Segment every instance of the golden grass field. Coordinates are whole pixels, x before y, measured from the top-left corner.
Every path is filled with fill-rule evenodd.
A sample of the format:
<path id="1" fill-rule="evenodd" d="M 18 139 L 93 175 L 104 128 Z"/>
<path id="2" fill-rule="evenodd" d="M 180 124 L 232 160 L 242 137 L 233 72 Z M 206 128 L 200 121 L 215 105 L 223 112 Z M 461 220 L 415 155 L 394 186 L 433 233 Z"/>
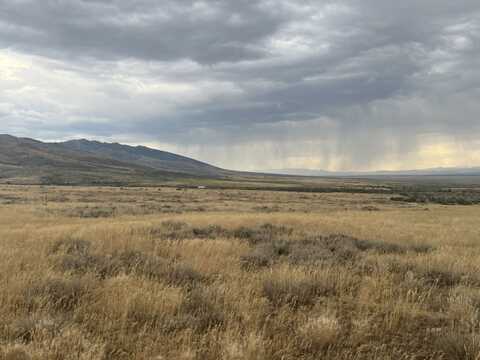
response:
<path id="1" fill-rule="evenodd" d="M 0 358 L 5 360 L 24 359 L 223 359 L 227 360 L 314 359 L 429 359 L 480 360 L 480 206 L 453 206 L 404 204 L 390 201 L 387 195 L 329 193 L 325 194 L 258 191 L 158 188 L 94 188 L 15 186 L 0 186 Z"/>

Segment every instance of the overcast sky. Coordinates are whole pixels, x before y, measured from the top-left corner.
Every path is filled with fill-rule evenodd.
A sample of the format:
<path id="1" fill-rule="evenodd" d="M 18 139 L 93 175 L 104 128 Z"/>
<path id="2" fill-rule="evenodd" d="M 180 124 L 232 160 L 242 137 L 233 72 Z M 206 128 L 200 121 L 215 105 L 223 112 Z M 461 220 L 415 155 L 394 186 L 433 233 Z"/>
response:
<path id="1" fill-rule="evenodd" d="M 165 0 L 0 0 L 0 132 L 46 140 L 85 138 L 147 145 L 184 154 L 228 168 L 250 170 L 290 168 L 341 170 L 404 169 L 444 166 L 480 166 L 480 0 L 315 0 L 223 0 L 213 1 Z"/>

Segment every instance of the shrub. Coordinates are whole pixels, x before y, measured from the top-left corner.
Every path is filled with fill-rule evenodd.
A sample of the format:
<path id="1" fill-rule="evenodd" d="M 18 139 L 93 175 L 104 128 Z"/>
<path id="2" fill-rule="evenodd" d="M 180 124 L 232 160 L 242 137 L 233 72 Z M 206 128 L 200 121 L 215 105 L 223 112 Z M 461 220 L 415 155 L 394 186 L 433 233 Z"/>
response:
<path id="1" fill-rule="evenodd" d="M 233 237 L 240 239 L 246 240 L 252 245 L 262 242 L 267 242 L 291 235 L 293 233 L 293 229 L 288 227 L 283 226 L 279 226 L 268 223 L 259 226 L 254 228 L 250 228 L 242 227 L 238 228 L 232 232 Z"/>
<path id="2" fill-rule="evenodd" d="M 70 255 L 66 255 L 53 259 L 53 264 L 55 269 L 62 272 L 69 273 L 76 275 L 82 275 L 88 272 L 92 272 L 100 274 L 104 277 L 106 269 L 109 265 L 107 260 L 105 257 L 86 254 Z"/>
<path id="3" fill-rule="evenodd" d="M 188 224 L 184 222 L 174 221 L 163 221 L 160 227 L 152 230 L 152 234 L 166 240 L 181 240 L 193 237 L 193 233 L 192 230 Z"/>
<path id="4" fill-rule="evenodd" d="M 29 308 L 41 305 L 43 305 L 58 311 L 72 311 L 79 303 L 88 290 L 86 282 L 78 278 L 66 279 L 54 278 L 44 280 L 42 283 L 26 289 L 24 296 L 25 302 Z"/>
<path id="5" fill-rule="evenodd" d="M 437 267 L 433 267 L 426 264 L 420 264 L 408 262 L 400 262 L 396 260 L 391 260 L 387 262 L 387 268 L 390 272 L 404 276 L 407 274 L 411 274 L 425 285 L 443 287 L 453 287 L 460 284 L 465 281 L 463 274 L 450 270 Z"/>
<path id="6" fill-rule="evenodd" d="M 50 248 L 49 254 L 56 254 L 61 253 L 69 255 L 83 255 L 89 253 L 90 248 L 92 244 L 90 242 L 82 239 L 77 239 L 68 237 L 68 238 L 61 239 L 54 242 Z"/>
<path id="7" fill-rule="evenodd" d="M 65 272 L 75 274 L 84 274 L 88 272 L 94 273 L 102 279 L 124 273 L 128 275 L 134 275 L 147 278 L 153 280 L 160 280 L 175 286 L 190 286 L 199 281 L 206 279 L 200 274 L 189 266 L 182 263 L 177 263 L 158 257 L 147 255 L 139 251 L 129 250 L 118 253 L 109 256 L 89 255 L 87 248 L 81 248 L 82 251 L 66 251 L 65 255 L 53 259 L 55 269 Z M 69 244 L 67 250 L 73 249 Z M 75 249 L 80 249 L 79 247 L 75 247 Z"/>
<path id="8" fill-rule="evenodd" d="M 270 266 L 271 262 L 271 257 L 270 257 L 265 254 L 258 252 L 253 252 L 253 253 L 241 256 L 240 260 L 241 268 L 245 270 L 256 270 L 263 267 L 267 267 Z"/>
<path id="9" fill-rule="evenodd" d="M 212 239 L 223 236 L 227 236 L 229 232 L 225 229 L 217 225 L 210 225 L 204 228 L 193 228 L 192 230 L 194 237 L 199 238 Z"/>
<path id="10" fill-rule="evenodd" d="M 278 258 L 284 256 L 288 256 L 290 253 L 290 242 L 286 241 L 274 241 L 258 243 L 254 248 L 251 253 L 244 255 L 240 257 L 240 264 L 242 269 L 247 270 L 253 270 L 261 268 L 270 266 Z"/>
<path id="11" fill-rule="evenodd" d="M 302 240 L 295 248 L 292 252 L 293 257 L 298 261 L 300 259 L 304 262 L 313 262 L 317 260 L 329 260 L 338 263 L 343 263 L 353 261 L 359 252 L 357 245 L 358 239 L 349 236 L 338 234 L 325 236 L 319 236 Z"/>
<path id="12" fill-rule="evenodd" d="M 288 305 L 293 308 L 297 308 L 303 306 L 313 305 L 318 297 L 323 296 L 335 295 L 335 290 L 333 286 L 326 285 L 315 278 L 296 279 L 290 278 L 286 279 L 268 279 L 263 282 L 263 294 L 273 305 L 277 306 Z"/>
<path id="13" fill-rule="evenodd" d="M 172 264 L 165 274 L 166 279 L 168 284 L 178 286 L 192 286 L 196 283 L 204 280 L 205 278 L 204 276 L 192 268 L 188 265 L 181 263 Z"/>
<path id="14" fill-rule="evenodd" d="M 177 319 L 177 327 L 184 327 L 193 329 L 199 332 L 204 332 L 212 328 L 222 326 L 224 323 L 224 316 L 222 311 L 218 307 L 218 306 L 212 298 L 212 294 L 202 288 L 198 287 L 188 293 L 185 298 L 180 307 Z"/>

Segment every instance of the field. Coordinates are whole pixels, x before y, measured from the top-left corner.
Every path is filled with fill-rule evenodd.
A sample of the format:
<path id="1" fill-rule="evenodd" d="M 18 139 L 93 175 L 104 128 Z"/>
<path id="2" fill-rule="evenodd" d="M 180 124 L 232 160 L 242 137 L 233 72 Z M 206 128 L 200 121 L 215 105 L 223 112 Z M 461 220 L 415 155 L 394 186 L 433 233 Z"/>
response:
<path id="1" fill-rule="evenodd" d="M 419 203 L 415 197 L 401 201 L 392 201 L 393 195 L 376 184 L 367 191 L 288 191 L 168 187 L 53 187 L 0 185 L 0 360 L 34 359 L 202 359 L 248 360 L 329 359 L 423 359 L 480 360 L 480 205 L 445 205 L 428 196 Z"/>

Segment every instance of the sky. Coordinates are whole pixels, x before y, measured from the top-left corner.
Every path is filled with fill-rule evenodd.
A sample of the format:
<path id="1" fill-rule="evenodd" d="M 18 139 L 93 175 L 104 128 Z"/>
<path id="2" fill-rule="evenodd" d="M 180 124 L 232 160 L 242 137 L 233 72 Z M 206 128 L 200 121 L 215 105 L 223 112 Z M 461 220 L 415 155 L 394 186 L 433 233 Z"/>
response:
<path id="1" fill-rule="evenodd" d="M 50 141 L 84 138 L 137 145 L 141 144 L 190 156 L 230 169 L 253 170 L 296 168 L 354 171 L 365 170 L 397 170 L 457 166 L 480 166 L 480 2 L 476 0 L 315 0 L 209 0 L 0 0 L 0 132 Z"/>

